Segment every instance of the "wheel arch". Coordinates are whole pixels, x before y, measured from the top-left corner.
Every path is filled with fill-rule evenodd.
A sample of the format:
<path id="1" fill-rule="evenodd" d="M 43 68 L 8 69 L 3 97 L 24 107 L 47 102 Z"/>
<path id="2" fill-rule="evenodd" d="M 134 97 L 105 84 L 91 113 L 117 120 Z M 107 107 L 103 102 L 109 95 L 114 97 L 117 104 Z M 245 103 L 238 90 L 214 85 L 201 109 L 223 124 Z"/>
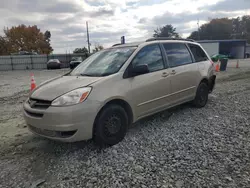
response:
<path id="1" fill-rule="evenodd" d="M 205 84 L 209 85 L 209 81 L 208 78 L 205 77 L 204 79 L 203 77 L 199 84 L 203 83 L 207 83 Z"/>
<path id="2" fill-rule="evenodd" d="M 209 93 L 211 93 L 213 91 L 215 84 L 216 76 L 214 75 L 209 78 L 206 77 L 202 78 L 202 79 L 199 84 L 204 83 L 206 83 L 208 85 L 209 89 Z"/>
<path id="3" fill-rule="evenodd" d="M 216 78 L 216 75 L 214 75 L 210 77 L 208 81 L 209 89 L 209 93 L 210 93 L 214 90 Z"/>
<path id="4" fill-rule="evenodd" d="M 111 99 L 107 101 L 106 102 L 99 110 L 96 116 L 94 123 L 93 129 L 93 133 L 94 135 L 94 131 L 96 124 L 96 122 L 99 116 L 103 110 L 103 109 L 112 104 L 115 104 L 121 106 L 126 112 L 128 116 L 129 121 L 129 125 L 131 125 L 134 121 L 134 114 L 130 104 L 126 101 L 124 99 L 118 98 L 115 98 Z"/>

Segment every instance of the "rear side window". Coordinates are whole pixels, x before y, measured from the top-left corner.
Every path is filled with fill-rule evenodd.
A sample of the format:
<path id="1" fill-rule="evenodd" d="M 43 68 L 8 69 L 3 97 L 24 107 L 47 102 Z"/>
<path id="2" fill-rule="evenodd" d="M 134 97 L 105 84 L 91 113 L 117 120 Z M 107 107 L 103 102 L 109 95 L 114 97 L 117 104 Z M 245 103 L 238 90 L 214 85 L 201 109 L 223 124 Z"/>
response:
<path id="1" fill-rule="evenodd" d="M 184 43 L 167 43 L 163 44 L 165 50 L 168 58 L 169 64 L 170 62 L 171 67 L 174 67 L 183 65 L 192 63 L 192 59 L 190 54 L 189 51 Z"/>
<path id="2" fill-rule="evenodd" d="M 207 55 L 205 53 L 200 46 L 192 44 L 188 44 L 189 47 L 193 55 L 196 62 L 207 61 L 208 59 Z"/>
<path id="3" fill-rule="evenodd" d="M 155 45 L 150 45 L 143 48 L 139 51 L 132 62 L 133 67 L 140 65 L 148 65 L 149 71 L 152 72 L 164 69 L 164 64 L 160 48 L 158 44 L 153 44 Z"/>

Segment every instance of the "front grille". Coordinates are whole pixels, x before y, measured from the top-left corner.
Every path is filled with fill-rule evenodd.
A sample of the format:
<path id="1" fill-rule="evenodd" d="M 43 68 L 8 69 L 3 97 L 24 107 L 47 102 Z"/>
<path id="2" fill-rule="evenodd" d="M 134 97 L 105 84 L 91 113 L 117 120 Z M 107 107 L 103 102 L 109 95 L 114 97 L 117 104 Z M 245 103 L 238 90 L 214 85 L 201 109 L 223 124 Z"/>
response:
<path id="1" fill-rule="evenodd" d="M 29 126 L 30 130 L 38 134 L 50 137 L 51 137 L 67 138 L 72 136 L 77 132 L 75 131 L 55 131 L 43 129 L 37 128 L 30 125 Z"/>
<path id="2" fill-rule="evenodd" d="M 37 109 L 41 109 L 44 110 L 48 108 L 49 108 L 50 104 L 51 106 L 51 101 L 50 101 L 35 99 L 30 98 L 28 101 L 29 104 L 31 108 Z"/>
<path id="3" fill-rule="evenodd" d="M 29 116 L 37 118 L 42 118 L 43 116 L 43 114 L 31 112 L 26 110 L 25 111 Z"/>

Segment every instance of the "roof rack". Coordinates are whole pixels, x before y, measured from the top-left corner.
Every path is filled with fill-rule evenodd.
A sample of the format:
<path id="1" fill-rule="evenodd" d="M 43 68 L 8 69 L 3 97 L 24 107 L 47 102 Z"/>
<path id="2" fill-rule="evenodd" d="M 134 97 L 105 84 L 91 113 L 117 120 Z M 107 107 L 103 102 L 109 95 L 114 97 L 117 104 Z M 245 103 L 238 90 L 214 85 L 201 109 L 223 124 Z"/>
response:
<path id="1" fill-rule="evenodd" d="M 196 42 L 192 39 L 175 38 L 163 37 L 154 37 L 156 38 L 151 38 L 146 40 L 146 42 L 149 42 L 159 40 L 180 40 L 185 41 Z"/>
<path id="2" fill-rule="evenodd" d="M 119 43 L 116 43 L 118 44 L 114 44 L 112 47 L 118 46 L 123 44 Z"/>

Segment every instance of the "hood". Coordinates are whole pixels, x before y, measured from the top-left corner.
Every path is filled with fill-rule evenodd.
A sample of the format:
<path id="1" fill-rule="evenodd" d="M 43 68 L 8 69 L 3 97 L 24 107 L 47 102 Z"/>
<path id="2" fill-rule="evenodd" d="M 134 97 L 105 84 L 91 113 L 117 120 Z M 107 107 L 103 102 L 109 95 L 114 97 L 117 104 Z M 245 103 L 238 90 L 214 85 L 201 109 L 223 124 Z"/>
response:
<path id="1" fill-rule="evenodd" d="M 63 76 L 61 77 L 53 80 L 49 82 L 48 82 L 40 87 L 37 88 L 31 95 L 32 98 L 38 99 L 51 101 L 60 96 L 66 93 L 75 89 L 87 86 L 94 83 L 103 78 L 104 77 L 92 77 L 72 76 Z"/>

